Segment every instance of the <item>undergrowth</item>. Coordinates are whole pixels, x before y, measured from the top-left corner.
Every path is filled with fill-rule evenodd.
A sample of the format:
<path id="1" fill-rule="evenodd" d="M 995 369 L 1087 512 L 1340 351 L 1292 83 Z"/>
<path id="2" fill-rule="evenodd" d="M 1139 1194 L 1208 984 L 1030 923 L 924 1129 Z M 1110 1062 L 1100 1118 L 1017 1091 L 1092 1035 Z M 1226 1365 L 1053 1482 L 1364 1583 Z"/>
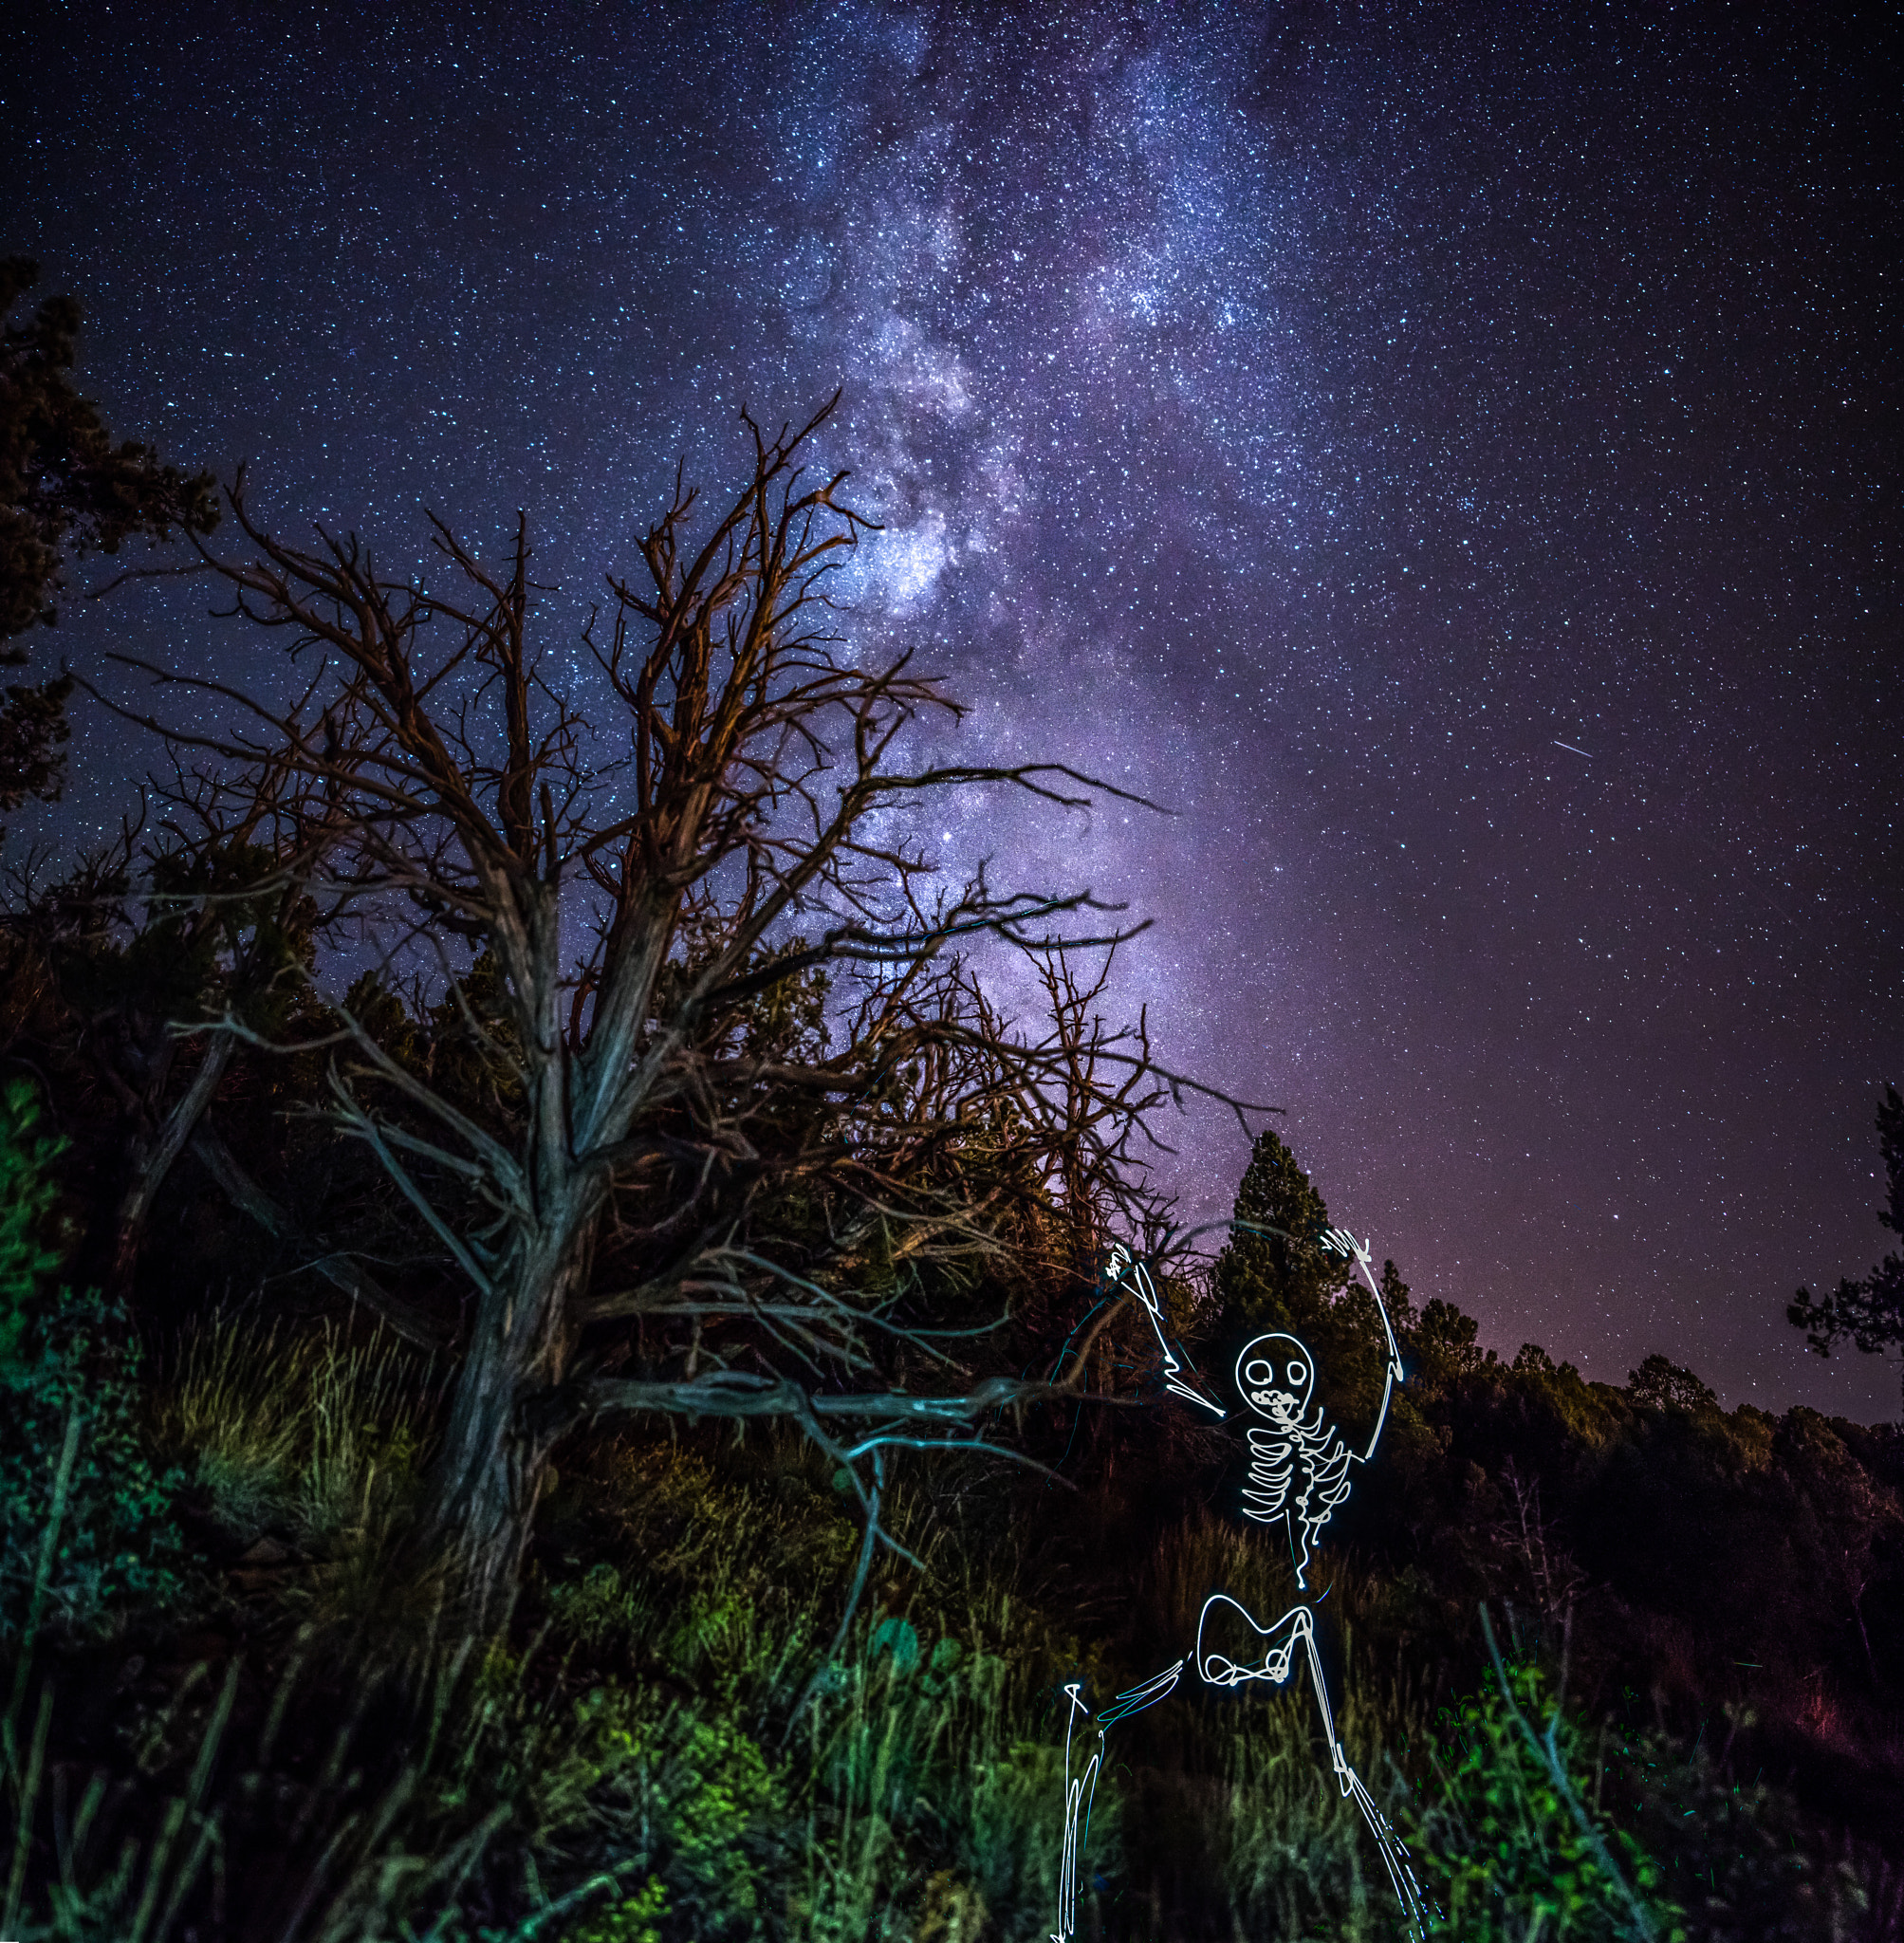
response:
<path id="1" fill-rule="evenodd" d="M 142 1431 L 141 1348 L 121 1304 L 61 1281 L 62 1254 L 47 1234 L 55 1191 L 50 1171 L 65 1143 L 39 1135 L 40 1109 L 31 1086 L 15 1079 L 0 1090 L 0 1647 L 29 1653 L 33 1633 L 42 1623 L 77 1636 L 110 1636 L 134 1613 L 176 1606 L 187 1593 L 182 1544 L 171 1513 L 179 1476 L 152 1460 Z"/>
<path id="2" fill-rule="evenodd" d="M 4 1743 L 11 1833 L 0 1935 L 71 1943 L 1008 1943 L 1050 1934 L 1063 1845 L 1062 1683 L 1103 1697 L 1153 1674 L 1218 1585 L 1262 1610 L 1277 1590 L 1267 1554 L 1248 1533 L 1201 1514 L 1169 1528 L 1121 1630 L 1082 1637 L 1022 1589 L 1039 1577 L 976 1489 L 967 1504 L 892 1491 L 891 1525 L 919 1563 L 882 1565 L 839 1655 L 824 1660 L 858 1542 L 858 1526 L 825 1464 L 794 1437 L 615 1439 L 565 1450 L 508 1648 L 447 1638 L 429 1588 L 396 1579 L 387 1562 L 434 1423 L 431 1372 L 387 1341 L 225 1316 L 181 1337 L 143 1401 L 142 1442 L 104 1447 L 95 1493 L 161 1477 L 198 1499 L 226 1553 L 206 1559 L 199 1601 L 173 1616 L 145 1601 L 103 1636 L 78 1601 L 45 1599 L 39 1638 L 17 1633 L 5 1667 L 17 1705 Z M 1441 1717 L 1401 1659 L 1360 1643 L 1388 1623 L 1397 1588 L 1338 1561 L 1327 1604 L 1338 1727 L 1350 1758 L 1413 1845 L 1443 1934 L 1540 1940 L 1647 1934 L 1574 1816 L 1570 1789 L 1660 1938 L 1876 1938 L 1882 1915 L 1855 1857 L 1820 1861 L 1782 1793 L 1729 1783 L 1717 1755 L 1572 1719 L 1531 1657 Z M 1224 1695 L 1192 1688 L 1113 1731 L 1092 1823 L 1079 1921 L 1086 1938 L 1395 1943 L 1404 1930 L 1359 1814 L 1334 1783 L 1310 1693 L 1296 1682 Z M 46 1503 L 63 1451 L 14 1446 L 6 1481 L 18 1504 Z M 1552 1737 L 1563 1787 L 1521 1724 Z"/>

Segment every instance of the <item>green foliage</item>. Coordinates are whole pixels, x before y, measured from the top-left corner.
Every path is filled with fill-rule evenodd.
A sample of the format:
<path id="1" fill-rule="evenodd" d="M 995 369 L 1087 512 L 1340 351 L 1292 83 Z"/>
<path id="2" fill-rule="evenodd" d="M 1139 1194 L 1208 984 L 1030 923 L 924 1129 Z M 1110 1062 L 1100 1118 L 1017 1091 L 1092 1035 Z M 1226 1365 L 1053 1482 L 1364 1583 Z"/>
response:
<path id="1" fill-rule="evenodd" d="M 594 1563 L 579 1582 L 556 1582 L 548 1587 L 546 1596 L 553 1623 L 564 1634 L 596 1652 L 644 1637 L 653 1619 L 652 1607 L 611 1562 L 603 1560 Z"/>
<path id="2" fill-rule="evenodd" d="M 1022 1723 L 999 1721 L 999 1731 L 977 1744 L 970 1771 L 970 1795 L 946 1804 L 957 1836 L 953 1853 L 984 1906 L 997 1916 L 1012 1916 L 1027 1933 L 1056 1906 L 1062 1854 L 1062 1823 L 1052 1806 L 1063 1799 L 1064 1774 L 1062 1748 L 1025 1735 Z M 1106 1788 L 1095 1805 L 1091 1833 L 1094 1858 L 1115 1866 L 1121 1852 L 1121 1817 L 1114 1785 Z"/>
<path id="3" fill-rule="evenodd" d="M 942 1870 L 930 1878 L 915 1917 L 915 1943 L 976 1943 L 986 1931 L 990 1914 L 982 1893 L 950 1870 Z"/>
<path id="4" fill-rule="evenodd" d="M 30 1083 L 15 1078 L 0 1093 L 0 1371 L 13 1366 L 41 1285 L 60 1266 L 61 1255 L 44 1238 L 47 1216 L 57 1194 L 51 1169 L 65 1143 L 37 1133 L 41 1108 Z"/>
<path id="5" fill-rule="evenodd" d="M 1640 1936 L 1670 1943 L 1686 1937 L 1681 1910 L 1663 1899 L 1661 1868 L 1630 1833 L 1614 1825 L 1599 1810 L 1601 1769 L 1589 1755 L 1581 1729 L 1552 1698 L 1537 1663 L 1503 1666 L 1503 1679 L 1444 1710 L 1433 1764 L 1436 1789 L 1415 1815 L 1410 1844 L 1441 1908 L 1429 1934 L 1462 1939 L 1462 1943 L 1597 1943 Z"/>
<path id="6" fill-rule="evenodd" d="M 660 1943 L 661 1933 L 655 1923 L 668 1913 L 668 1897 L 666 1888 L 659 1878 L 652 1876 L 638 1892 L 622 1899 L 564 1934 L 563 1943 Z"/>
<path id="7" fill-rule="evenodd" d="M 40 1108 L 30 1084 L 16 1079 L 0 1091 L 0 1643 L 19 1640 L 30 1610 L 66 1633 L 112 1633 L 135 1606 L 165 1608 L 185 1590 L 183 1548 L 170 1512 L 181 1476 L 154 1468 L 141 1422 L 140 1347 L 122 1305 L 52 1282 L 60 1256 L 42 1239 L 55 1192 L 49 1172 L 61 1145 L 38 1133 Z M 53 1549 L 46 1551 L 47 1509 L 71 1426 L 76 1441 Z"/>
<path id="8" fill-rule="evenodd" d="M 665 1906 L 673 1933 L 709 1938 L 757 1934 L 764 1912 L 761 1889 L 784 1838 L 785 1786 L 767 1752 L 730 1714 L 618 1690 L 597 1690 L 578 1713 L 604 1723 L 604 1746 L 612 1755 L 616 1781 L 596 1810 L 639 1834 L 639 1844 L 665 1893 Z"/>

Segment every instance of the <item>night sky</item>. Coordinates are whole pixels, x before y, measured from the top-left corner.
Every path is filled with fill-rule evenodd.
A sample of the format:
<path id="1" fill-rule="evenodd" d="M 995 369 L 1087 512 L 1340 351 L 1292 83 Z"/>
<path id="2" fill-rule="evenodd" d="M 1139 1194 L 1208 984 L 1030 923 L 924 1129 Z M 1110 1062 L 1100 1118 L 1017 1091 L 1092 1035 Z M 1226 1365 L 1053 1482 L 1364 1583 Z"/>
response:
<path id="1" fill-rule="evenodd" d="M 1342 1220 L 1396 1259 L 1416 1296 L 1455 1299 L 1507 1356 L 1528 1338 L 1608 1381 L 1660 1349 L 1738 1401 L 1895 1417 L 1896 1360 L 1812 1359 L 1783 1315 L 1793 1287 L 1864 1271 L 1884 1248 L 1874 1109 L 1885 1081 L 1903 1081 L 1897 546 L 1899 182 L 1895 13 L 1657 5 L 1063 7 L 43 7 L 0 52 L 0 250 L 31 252 L 88 310 L 83 380 L 118 428 L 221 472 L 249 456 L 256 509 L 292 535 L 313 515 L 365 530 L 394 565 L 420 553 L 426 507 L 488 544 L 526 507 L 538 543 L 547 638 L 565 654 L 604 569 L 631 565 L 681 453 L 711 487 L 733 479 L 740 402 L 777 421 L 846 389 L 824 447 L 886 527 L 857 563 L 850 633 L 866 656 L 912 644 L 974 708 L 956 747 L 970 759 L 1064 758 L 1143 790 L 1175 812 L 1071 818 L 969 805 L 930 830 L 953 868 L 988 853 L 1018 883 L 1086 882 L 1155 922 L 1118 968 L 1174 1064 L 1288 1112 L 1278 1123 Z M 34 644 L 91 670 L 111 642 L 223 672 L 247 664 L 197 587 L 116 597 Z M 63 836 L 115 823 L 147 754 L 83 712 Z M 1168 1121 L 1185 1215 L 1226 1212 L 1248 1149 L 1213 1111 Z"/>

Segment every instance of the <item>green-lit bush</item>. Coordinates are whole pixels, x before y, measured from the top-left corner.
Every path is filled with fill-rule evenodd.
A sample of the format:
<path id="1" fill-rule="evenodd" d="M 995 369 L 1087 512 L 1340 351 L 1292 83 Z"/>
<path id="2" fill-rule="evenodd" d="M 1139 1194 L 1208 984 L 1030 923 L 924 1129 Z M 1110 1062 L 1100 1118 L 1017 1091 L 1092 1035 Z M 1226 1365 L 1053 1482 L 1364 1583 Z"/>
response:
<path id="1" fill-rule="evenodd" d="M 14 1646 L 35 1623 L 78 1636 L 109 1634 L 135 1609 L 161 1610 L 176 1602 L 184 1587 L 182 1545 L 170 1515 L 180 1474 L 155 1468 L 142 1437 L 139 1381 L 140 1348 L 121 1304 L 56 1282 L 61 1256 L 45 1239 L 55 1191 L 51 1170 L 64 1145 L 38 1133 L 40 1109 L 30 1084 L 16 1079 L 0 1091 L 0 1645 Z"/>
<path id="2" fill-rule="evenodd" d="M 1496 1657 L 1496 1681 L 1447 1710 L 1433 1761 L 1434 1785 L 1408 1834 L 1431 1896 L 1439 1905 L 1429 1934 L 1477 1943 L 1684 1943 L 1683 1912 L 1665 1898 L 1663 1870 L 1632 1834 L 1610 1822 L 1599 1803 L 1603 1766 L 1593 1755 L 1590 1740 L 1552 1694 L 1538 1663 L 1508 1664 Z"/>
<path id="3" fill-rule="evenodd" d="M 715 1708 L 666 1700 L 656 1693 L 596 1689 L 578 1710 L 578 1719 L 599 1724 L 607 1774 L 592 1804 L 595 1823 L 606 1838 L 605 1854 L 640 1857 L 650 1886 L 615 1918 L 633 1925 L 631 1936 L 655 1921 L 667 1937 L 749 1938 L 769 1933 L 775 1891 L 786 1875 L 785 1791 L 777 1762 L 730 1715 Z"/>

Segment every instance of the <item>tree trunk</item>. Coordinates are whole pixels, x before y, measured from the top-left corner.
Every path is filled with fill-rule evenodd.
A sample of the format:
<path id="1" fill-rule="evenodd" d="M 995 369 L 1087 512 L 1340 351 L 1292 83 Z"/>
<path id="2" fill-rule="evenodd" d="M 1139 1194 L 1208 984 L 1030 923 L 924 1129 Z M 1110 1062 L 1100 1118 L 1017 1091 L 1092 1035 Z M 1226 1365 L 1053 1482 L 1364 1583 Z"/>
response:
<path id="1" fill-rule="evenodd" d="M 191 1083 L 150 1138 L 139 1137 L 134 1142 L 130 1177 L 117 1212 L 112 1256 L 106 1277 L 108 1291 L 120 1296 L 129 1292 L 152 1206 L 172 1167 L 199 1125 L 231 1063 L 236 1043 L 231 1033 L 213 1033 Z"/>
<path id="2" fill-rule="evenodd" d="M 400 1564 L 405 1570 L 443 1575 L 445 1609 L 478 1638 L 491 1638 L 508 1622 L 549 1453 L 559 1436 L 529 1407 L 562 1382 L 572 1347 L 571 1303 L 585 1290 L 592 1249 L 593 1221 L 550 1221 L 523 1239 L 499 1268 L 481 1303 L 456 1381 L 444 1434 L 423 1479 L 423 1497 Z"/>

